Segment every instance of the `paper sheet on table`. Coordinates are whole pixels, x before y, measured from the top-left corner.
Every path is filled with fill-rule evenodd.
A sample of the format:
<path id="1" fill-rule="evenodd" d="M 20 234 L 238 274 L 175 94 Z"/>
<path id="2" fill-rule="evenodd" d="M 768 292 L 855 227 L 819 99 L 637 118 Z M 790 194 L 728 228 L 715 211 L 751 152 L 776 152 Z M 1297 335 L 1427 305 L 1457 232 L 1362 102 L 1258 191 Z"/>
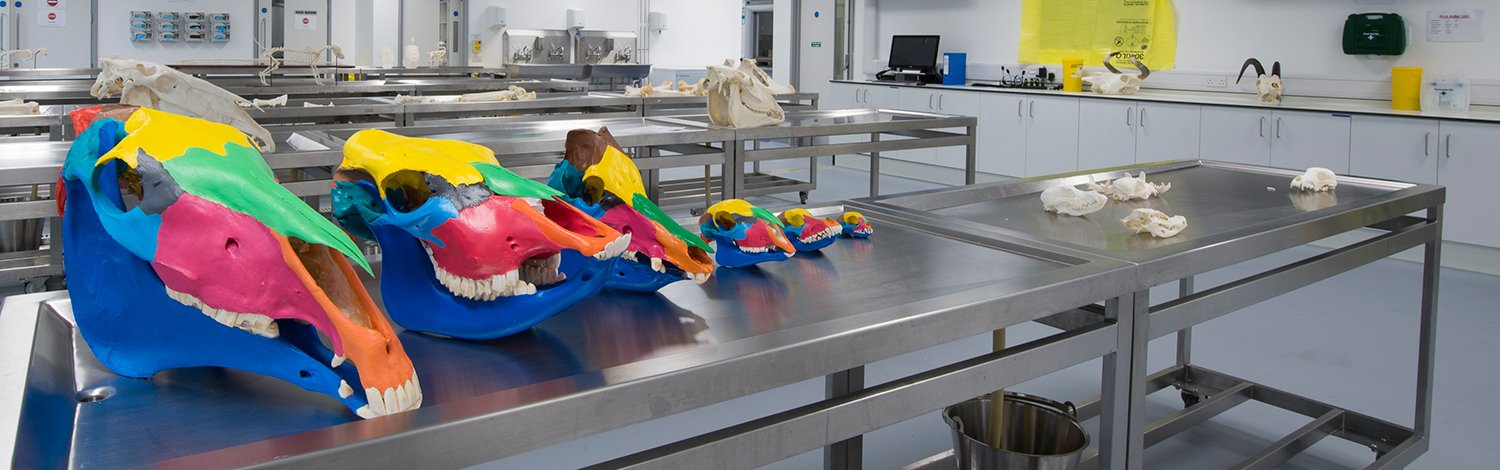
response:
<path id="1" fill-rule="evenodd" d="M 1122 53 L 1116 57 L 1116 64 L 1131 69 L 1130 58 L 1137 57 L 1152 70 L 1167 70 L 1175 68 L 1176 44 L 1175 16 L 1170 0 L 1023 0 L 1019 57 L 1021 62 L 1037 64 L 1060 64 L 1064 58 L 1083 58 L 1085 66 L 1099 66 L 1107 54 L 1117 51 Z"/>

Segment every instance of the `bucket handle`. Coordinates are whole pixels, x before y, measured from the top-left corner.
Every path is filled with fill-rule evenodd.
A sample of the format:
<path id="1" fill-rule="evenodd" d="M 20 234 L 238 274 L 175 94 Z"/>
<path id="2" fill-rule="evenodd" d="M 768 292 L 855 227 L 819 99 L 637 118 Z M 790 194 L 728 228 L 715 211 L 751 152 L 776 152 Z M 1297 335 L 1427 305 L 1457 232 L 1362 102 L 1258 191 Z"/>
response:
<path id="1" fill-rule="evenodd" d="M 1069 401 L 1065 401 L 1063 404 L 1068 415 L 1077 420 L 1078 416 L 1077 408 L 1073 402 Z"/>

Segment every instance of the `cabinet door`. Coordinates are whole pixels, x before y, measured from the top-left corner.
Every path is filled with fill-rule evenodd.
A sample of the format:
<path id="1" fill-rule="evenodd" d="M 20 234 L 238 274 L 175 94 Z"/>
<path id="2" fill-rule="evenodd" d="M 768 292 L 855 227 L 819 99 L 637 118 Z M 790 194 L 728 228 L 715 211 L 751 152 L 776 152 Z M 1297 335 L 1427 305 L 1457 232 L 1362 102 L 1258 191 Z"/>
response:
<path id="1" fill-rule="evenodd" d="M 1496 200 L 1493 190 L 1489 187 L 1500 172 L 1500 158 L 1496 158 L 1496 149 L 1500 149 L 1500 124 L 1443 121 L 1440 126 L 1442 138 L 1439 144 L 1438 182 L 1447 187 L 1444 226 L 1445 239 L 1455 241 L 1500 248 L 1500 219 L 1497 219 Z"/>
<path id="2" fill-rule="evenodd" d="M 1310 167 L 1324 167 L 1340 174 L 1347 174 L 1349 169 L 1351 120 L 1350 115 L 1312 112 L 1278 111 L 1273 112 L 1271 166 L 1296 170 L 1304 170 Z"/>
<path id="3" fill-rule="evenodd" d="M 1265 110 L 1229 107 L 1207 106 L 1201 110 L 1201 158 L 1205 159 L 1264 166 L 1270 163 L 1270 141 L 1271 113 Z"/>
<path id="4" fill-rule="evenodd" d="M 978 98 L 979 92 L 942 90 L 934 92 L 937 96 L 936 105 L 936 112 L 944 114 L 978 117 L 981 113 L 981 106 Z M 967 154 L 965 147 L 958 146 L 934 149 L 933 156 L 935 164 L 956 169 L 962 169 L 966 168 Z M 962 128 L 943 129 L 941 130 L 961 134 L 967 130 Z M 983 148 L 979 141 L 980 137 L 976 135 L 976 153 L 979 148 Z"/>
<path id="5" fill-rule="evenodd" d="M 1141 163 L 1168 160 L 1185 160 L 1198 159 L 1200 154 L 1201 106 L 1141 102 L 1137 104 L 1136 139 L 1136 162 Z"/>
<path id="6" fill-rule="evenodd" d="M 1001 93 L 978 93 L 980 105 L 978 171 L 1015 177 L 1023 177 L 1026 173 L 1027 125 L 1024 106 L 1028 100 L 1024 95 Z"/>
<path id="7" fill-rule="evenodd" d="M 862 103 L 865 86 L 842 83 L 830 83 L 828 87 L 828 92 L 819 99 L 822 101 L 819 106 L 825 109 L 851 109 L 864 107 Z"/>
<path id="8" fill-rule="evenodd" d="M 1351 124 L 1350 175 L 1420 183 L 1433 184 L 1437 183 L 1438 147 L 1440 135 L 1439 123 L 1435 120 L 1377 116 L 1359 115 L 1353 117 Z"/>
<path id="9" fill-rule="evenodd" d="M 1079 110 L 1078 133 L 1080 137 L 1078 145 L 1078 168 L 1089 170 L 1133 164 L 1136 160 L 1136 134 L 1137 122 L 1136 103 L 1132 101 L 1101 99 L 1086 99 L 1080 101 Z"/>
<path id="10" fill-rule="evenodd" d="M 1035 176 L 1078 171 L 1078 141 L 1079 98 L 1046 97 L 1035 96 L 1026 98 L 1027 141 L 1027 176 Z"/>
<path id="11" fill-rule="evenodd" d="M 863 97 L 862 108 L 876 108 L 899 109 L 898 100 L 898 92 L 902 88 L 885 85 L 871 85 L 866 87 Z"/>
<path id="12" fill-rule="evenodd" d="M 931 89 L 912 87 L 901 87 L 896 89 L 896 104 L 894 108 L 899 110 L 921 112 L 936 112 L 936 95 Z M 935 153 L 933 149 L 914 149 L 883 153 L 882 155 L 892 158 L 917 163 L 934 164 Z M 883 136 L 883 138 L 896 138 L 891 136 Z"/>

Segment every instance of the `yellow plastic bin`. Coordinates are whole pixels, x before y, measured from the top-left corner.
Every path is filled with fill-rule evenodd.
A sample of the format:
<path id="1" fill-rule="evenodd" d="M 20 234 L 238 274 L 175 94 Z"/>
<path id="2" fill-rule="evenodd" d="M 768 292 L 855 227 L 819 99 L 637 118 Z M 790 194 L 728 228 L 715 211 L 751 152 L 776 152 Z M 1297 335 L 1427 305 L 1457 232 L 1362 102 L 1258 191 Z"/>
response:
<path id="1" fill-rule="evenodd" d="M 1393 110 L 1408 110 L 1417 111 L 1421 109 L 1420 98 L 1420 90 L 1422 79 L 1423 69 L 1419 67 L 1393 67 L 1391 73 L 1391 104 Z"/>
<path id="2" fill-rule="evenodd" d="M 1063 72 L 1063 92 L 1082 92 L 1082 87 L 1081 72 L 1083 60 L 1079 58 L 1065 58 L 1062 60 Z"/>

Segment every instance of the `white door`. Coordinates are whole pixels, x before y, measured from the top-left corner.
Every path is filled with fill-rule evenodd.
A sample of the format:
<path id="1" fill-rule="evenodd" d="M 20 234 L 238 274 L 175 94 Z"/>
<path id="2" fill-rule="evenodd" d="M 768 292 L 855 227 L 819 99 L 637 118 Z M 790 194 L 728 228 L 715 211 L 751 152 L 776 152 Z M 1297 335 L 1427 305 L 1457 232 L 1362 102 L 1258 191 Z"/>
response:
<path id="1" fill-rule="evenodd" d="M 981 107 L 975 92 L 959 91 L 940 91 L 934 92 L 936 96 L 936 112 L 943 114 L 977 117 L 981 115 Z M 964 146 L 933 149 L 934 164 L 942 166 L 959 169 L 967 168 L 967 151 Z M 965 128 L 941 129 L 946 132 L 962 133 L 967 132 Z M 982 147 L 979 143 L 980 137 L 976 135 L 976 151 Z"/>
<path id="2" fill-rule="evenodd" d="M 1351 175 L 1420 183 L 1433 184 L 1437 183 L 1438 149 L 1440 126 L 1437 120 L 1359 115 L 1352 119 L 1351 134 L 1350 171 Z"/>
<path id="3" fill-rule="evenodd" d="M 1026 175 L 1027 121 L 1024 112 L 1024 106 L 1027 101 L 1025 95 L 996 93 L 980 93 L 979 146 L 977 169 L 981 172 L 1017 177 Z"/>
<path id="4" fill-rule="evenodd" d="M 96 56 L 92 48 L 93 21 L 92 2 L 85 0 L 58 0 L 49 5 L 49 0 L 27 0 L 15 3 L 16 26 L 19 34 L 17 40 L 19 49 L 47 48 L 49 55 L 35 59 L 36 68 L 74 68 L 91 67 Z M 30 69 L 33 61 L 11 58 L 11 65 Z M 128 38 L 99 38 L 102 40 L 128 40 Z M 128 18 L 111 19 L 126 24 Z"/>
<path id="5" fill-rule="evenodd" d="M 1310 167 L 1324 167 L 1340 174 L 1347 174 L 1349 169 L 1351 120 L 1350 115 L 1313 112 L 1275 111 L 1273 115 L 1272 136 L 1271 166 L 1297 170 L 1304 170 Z"/>
<path id="6" fill-rule="evenodd" d="M 818 93 L 825 93 L 830 80 L 834 78 L 835 31 L 834 0 L 801 0 L 800 5 L 799 42 L 798 73 L 800 77 L 798 90 L 803 92 Z"/>
<path id="7" fill-rule="evenodd" d="M 1137 106 L 1136 163 L 1142 163 L 1169 160 L 1185 160 L 1198 159 L 1200 154 L 1201 106 L 1139 102 Z"/>
<path id="8" fill-rule="evenodd" d="M 1086 99 L 1080 101 L 1078 128 L 1079 139 L 1078 148 L 1078 168 L 1088 170 L 1105 168 L 1132 164 L 1136 161 L 1137 129 L 1138 120 L 1136 102 L 1132 101 L 1103 99 Z"/>
<path id="9" fill-rule="evenodd" d="M 1201 159 L 1266 166 L 1270 164 L 1270 141 L 1271 113 L 1265 110 L 1229 107 L 1207 106 L 1201 110 Z"/>
<path id="10" fill-rule="evenodd" d="M 1496 149 L 1500 149 L 1500 126 L 1484 123 L 1445 121 L 1440 126 L 1442 137 L 1439 143 L 1439 164 L 1438 183 L 1447 186 L 1444 226 L 1445 239 L 1493 247 L 1500 247 L 1500 219 L 1494 192 L 1490 187 L 1500 170 L 1500 158 L 1496 158 Z"/>
<path id="11" fill-rule="evenodd" d="M 1027 129 L 1026 176 L 1033 176 L 1078 171 L 1078 141 L 1079 98 L 1045 97 L 1027 97 L 1026 109 Z"/>

